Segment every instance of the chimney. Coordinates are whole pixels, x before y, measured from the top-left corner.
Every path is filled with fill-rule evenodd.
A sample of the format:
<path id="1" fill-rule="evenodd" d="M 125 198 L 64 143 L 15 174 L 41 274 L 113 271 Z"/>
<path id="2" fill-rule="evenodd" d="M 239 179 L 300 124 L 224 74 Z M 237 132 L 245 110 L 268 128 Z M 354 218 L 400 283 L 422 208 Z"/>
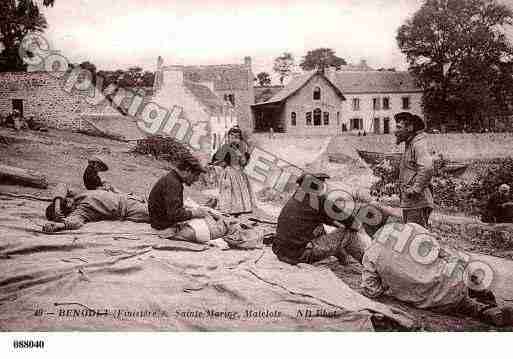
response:
<path id="1" fill-rule="evenodd" d="M 251 67 L 252 63 L 252 60 L 250 56 L 246 56 L 245 58 L 244 56 L 244 62 L 245 66 L 250 67 Z"/>
<path id="2" fill-rule="evenodd" d="M 157 61 L 157 69 L 156 69 L 157 71 L 161 70 L 162 66 L 163 66 L 163 62 L 164 62 L 162 57 L 160 56 L 158 56 Z"/>

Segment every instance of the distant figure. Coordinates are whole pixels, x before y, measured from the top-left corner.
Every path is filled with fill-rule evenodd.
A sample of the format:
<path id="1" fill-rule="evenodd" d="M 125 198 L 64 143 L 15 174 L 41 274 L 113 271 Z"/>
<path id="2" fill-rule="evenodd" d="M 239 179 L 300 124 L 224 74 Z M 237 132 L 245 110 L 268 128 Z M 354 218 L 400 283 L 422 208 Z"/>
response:
<path id="1" fill-rule="evenodd" d="M 423 121 L 419 116 L 406 112 L 402 112 L 395 115 L 396 127 L 395 135 L 397 145 L 405 141 L 405 150 L 402 156 L 400 164 L 399 184 L 400 194 L 400 205 L 403 211 L 403 219 L 404 223 L 412 222 L 427 228 L 430 215 L 434 206 L 433 197 L 429 185 L 434 172 L 433 164 L 433 160 L 427 148 L 427 137 L 424 131 L 425 125 Z"/>
<path id="2" fill-rule="evenodd" d="M 499 187 L 497 192 L 490 196 L 484 211 L 482 215 L 482 221 L 489 223 L 507 223 L 512 222 L 511 210 L 509 208 L 513 207 L 512 199 L 510 193 L 510 186 L 506 184 L 501 184 Z"/>
<path id="3" fill-rule="evenodd" d="M 16 109 L 13 112 L 13 118 L 12 116 L 13 126 L 16 131 L 18 131 L 22 129 L 27 128 L 27 125 L 21 115 L 20 111 Z"/>
<path id="4" fill-rule="evenodd" d="M 269 130 L 269 138 L 270 138 L 272 139 L 274 135 L 274 130 L 272 125 Z"/>
<path id="5" fill-rule="evenodd" d="M 242 171 L 249 161 L 249 150 L 246 143 L 243 141 L 242 132 L 237 125 L 228 131 L 227 138 L 227 142 L 221 146 L 214 156 L 212 164 L 223 168 L 219 181 L 219 194 L 218 209 L 222 212 L 234 215 L 245 213 L 251 213 L 253 210 L 253 200 L 254 196 L 247 175 Z"/>

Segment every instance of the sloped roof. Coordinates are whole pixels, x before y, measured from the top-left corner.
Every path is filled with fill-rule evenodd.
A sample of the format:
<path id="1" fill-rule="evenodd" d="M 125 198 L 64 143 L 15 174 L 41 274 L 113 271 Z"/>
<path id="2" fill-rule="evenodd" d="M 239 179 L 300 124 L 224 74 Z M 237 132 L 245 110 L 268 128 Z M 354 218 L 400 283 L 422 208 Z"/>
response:
<path id="1" fill-rule="evenodd" d="M 344 94 L 351 93 L 395 93 L 418 92 L 422 92 L 422 89 L 416 85 L 413 76 L 406 72 L 379 71 L 347 72 L 343 71 L 341 72 L 335 72 L 331 77 L 336 85 Z"/>
<path id="2" fill-rule="evenodd" d="M 255 86 L 254 89 L 255 99 L 255 103 L 259 103 L 267 101 L 271 98 L 277 93 L 283 89 L 283 86 L 277 85 L 275 86 Z"/>
<path id="3" fill-rule="evenodd" d="M 251 76 L 249 67 L 245 65 L 233 64 L 228 65 L 216 65 L 194 66 L 183 66 L 184 79 L 193 82 L 214 82 L 214 90 L 219 91 L 248 90 L 249 84 L 253 82 Z"/>
<path id="4" fill-rule="evenodd" d="M 202 103 L 211 113 L 218 113 L 222 111 L 222 107 L 226 105 L 210 88 L 204 85 L 196 83 L 189 81 L 184 81 L 184 85 L 186 89 L 190 91 L 196 99 Z"/>
<path id="5" fill-rule="evenodd" d="M 258 105 L 278 103 L 282 102 L 295 93 L 308 83 L 309 80 L 315 76 L 318 75 L 326 79 L 328 82 L 334 89 L 340 97 L 344 98 L 343 94 L 337 86 L 327 77 L 323 74 L 316 71 L 311 71 L 299 75 L 293 78 L 282 90 L 275 94 L 272 98 L 265 102 L 260 103 L 252 106 L 258 106 Z"/>

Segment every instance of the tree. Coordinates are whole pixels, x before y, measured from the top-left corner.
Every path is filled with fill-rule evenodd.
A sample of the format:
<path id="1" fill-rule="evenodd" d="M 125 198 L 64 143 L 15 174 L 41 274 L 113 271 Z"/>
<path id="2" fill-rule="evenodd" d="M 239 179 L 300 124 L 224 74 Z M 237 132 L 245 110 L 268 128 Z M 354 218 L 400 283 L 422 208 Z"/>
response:
<path id="1" fill-rule="evenodd" d="M 2 0 L 0 3 L 0 40 L 3 50 L 0 54 L 0 71 L 22 71 L 26 69 L 26 65 L 22 61 L 18 53 L 18 50 L 22 40 L 29 32 L 41 32 L 47 28 L 47 23 L 45 18 L 36 2 L 32 0 Z M 45 0 L 42 5 L 48 6 L 53 5 L 53 1 Z"/>
<path id="2" fill-rule="evenodd" d="M 500 114 L 508 95 L 513 93 L 512 61 L 513 57 L 513 48 L 506 38 L 502 26 L 512 24 L 513 16 L 511 9 L 492 0 L 426 0 L 420 9 L 398 29 L 397 40 L 400 49 L 406 55 L 410 70 L 424 90 L 423 101 L 424 112 L 430 121 L 436 126 L 452 121 L 459 122 L 460 126 L 480 126 L 484 118 Z"/>
<path id="3" fill-rule="evenodd" d="M 292 54 L 287 52 L 285 52 L 274 60 L 273 71 L 280 75 L 280 82 L 282 86 L 284 79 L 290 75 L 293 69 L 295 60 Z"/>
<path id="4" fill-rule="evenodd" d="M 326 68 L 333 67 L 338 70 L 340 69 L 342 65 L 346 65 L 347 64 L 345 60 L 335 55 L 335 51 L 329 48 L 320 48 L 308 51 L 306 55 L 304 56 L 300 65 L 301 68 L 306 71 L 315 70 L 324 71 Z"/>
<path id="5" fill-rule="evenodd" d="M 257 80 L 259 85 L 263 87 L 266 87 L 271 85 L 271 79 L 270 75 L 266 72 L 261 72 L 257 74 L 257 76 L 256 80 Z"/>

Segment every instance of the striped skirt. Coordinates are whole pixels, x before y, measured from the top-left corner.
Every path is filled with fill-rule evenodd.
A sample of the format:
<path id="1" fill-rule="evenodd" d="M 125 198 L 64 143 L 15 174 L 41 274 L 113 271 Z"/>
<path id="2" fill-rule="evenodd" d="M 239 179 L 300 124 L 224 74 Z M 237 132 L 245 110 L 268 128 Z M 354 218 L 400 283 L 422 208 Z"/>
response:
<path id="1" fill-rule="evenodd" d="M 254 200 L 249 181 L 246 175 L 241 170 L 228 166 L 223 171 L 219 179 L 219 198 L 218 207 L 220 211 L 229 214 L 233 214 L 248 213 L 252 212 Z"/>

